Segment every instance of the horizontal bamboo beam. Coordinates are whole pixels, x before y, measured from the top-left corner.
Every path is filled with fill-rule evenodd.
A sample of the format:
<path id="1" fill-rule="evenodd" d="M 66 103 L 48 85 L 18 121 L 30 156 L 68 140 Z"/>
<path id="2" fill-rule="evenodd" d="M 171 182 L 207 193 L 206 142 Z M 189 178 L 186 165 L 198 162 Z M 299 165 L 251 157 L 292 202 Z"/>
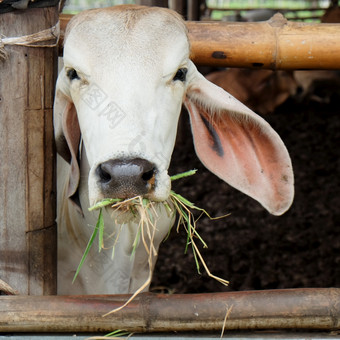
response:
<path id="1" fill-rule="evenodd" d="M 297 289 L 219 293 L 205 294 L 167 295 L 144 293 L 137 296 L 129 305 L 117 312 L 104 316 L 103 315 L 122 305 L 129 296 L 125 295 L 89 296 L 0 296 L 0 332 L 106 332 L 118 329 L 134 332 L 201 331 L 221 331 L 223 327 L 227 330 L 286 330 L 290 329 L 336 331 L 340 329 L 340 288 L 324 289 Z"/>
<path id="2" fill-rule="evenodd" d="M 275 7 L 267 7 L 264 9 L 268 10 L 280 12 L 286 12 L 307 11 L 324 11 L 328 8 L 316 6 L 318 7 L 308 7 L 310 8 L 302 7 L 293 8 Z M 229 11 L 227 12 L 234 11 L 255 11 L 262 10 L 257 7 L 240 7 L 230 8 L 214 6 L 209 6 L 208 5 L 207 10 L 212 11 Z"/>
<path id="3" fill-rule="evenodd" d="M 340 69 L 340 24 L 317 24 L 288 22 L 281 14 L 277 14 L 267 21 L 254 23 L 200 22 L 187 22 L 192 50 L 192 60 L 198 65 L 205 65 L 223 67 L 259 68 L 276 70 L 281 69 Z M 61 26 L 63 31 L 71 16 L 61 15 Z"/>
<path id="4" fill-rule="evenodd" d="M 203 22 L 197 23 L 187 22 L 193 54 L 194 62 L 201 65 L 211 65 L 225 67 L 256 67 L 270 69 L 340 69 L 340 24 L 312 24 L 288 22 L 281 14 L 277 14 L 266 22 L 248 23 L 209 23 Z"/>

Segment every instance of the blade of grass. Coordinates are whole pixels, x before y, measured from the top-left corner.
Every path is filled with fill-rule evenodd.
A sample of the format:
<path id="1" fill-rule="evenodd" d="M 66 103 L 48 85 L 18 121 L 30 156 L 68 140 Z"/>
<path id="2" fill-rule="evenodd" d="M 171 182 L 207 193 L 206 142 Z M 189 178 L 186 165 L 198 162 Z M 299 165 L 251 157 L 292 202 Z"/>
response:
<path id="1" fill-rule="evenodd" d="M 182 208 L 177 202 L 176 200 L 173 200 L 173 204 L 174 204 L 176 209 L 179 214 L 180 217 L 179 218 L 177 228 L 177 233 L 179 230 L 179 226 L 182 224 L 184 226 L 187 233 L 186 247 L 185 248 L 184 254 L 188 253 L 187 252 L 188 247 L 189 243 L 189 235 L 185 222 L 182 221 L 185 220 L 188 224 L 189 220 L 189 219 L 186 213 Z"/>
<path id="2" fill-rule="evenodd" d="M 205 209 L 195 206 L 194 203 L 193 203 L 189 201 L 185 198 L 179 194 L 174 192 L 175 191 L 171 190 L 171 196 L 175 197 L 176 199 L 185 205 L 193 209 L 200 211 L 202 211 L 209 219 L 214 220 L 226 217 L 230 215 L 231 214 L 228 214 L 216 217 L 211 217 L 210 215 Z"/>
<path id="3" fill-rule="evenodd" d="M 94 229 L 90 239 L 85 250 L 85 251 L 79 264 L 73 279 L 72 283 L 74 283 L 75 280 L 78 275 L 83 264 L 88 254 L 96 236 L 99 228 L 98 226 L 99 222 L 99 219 L 98 219 L 96 227 Z M 102 215 L 102 210 L 100 210 L 99 217 Z"/>
<path id="4" fill-rule="evenodd" d="M 99 218 L 98 216 L 97 226 L 99 230 L 99 239 L 98 237 L 99 243 L 99 251 L 100 253 L 103 247 L 104 249 L 104 242 L 103 238 L 104 234 L 104 222 L 102 213 L 102 209 L 100 209 Z"/>
<path id="5" fill-rule="evenodd" d="M 170 177 L 171 181 L 173 181 L 183 178 L 188 177 L 194 175 L 198 170 L 196 169 L 192 169 L 194 170 L 189 170 L 189 171 L 177 174 Z"/>
<path id="6" fill-rule="evenodd" d="M 181 195 L 173 194 L 171 194 L 171 197 L 178 201 L 179 205 L 177 203 L 176 206 L 177 209 L 179 214 L 181 215 L 183 214 L 185 221 L 186 219 L 187 225 L 189 225 L 190 220 L 188 216 L 189 214 L 192 215 L 192 214 L 188 208 L 188 206 L 182 201 L 180 197 L 177 197 Z M 196 230 L 196 226 L 195 228 L 192 228 L 193 233 L 197 236 L 203 245 L 205 249 L 209 247 L 207 245 L 201 237 Z M 188 214 L 184 212 L 186 211 L 182 210 L 185 209 L 188 213 Z M 193 206 L 189 206 L 189 208 L 193 208 Z"/>
<path id="7" fill-rule="evenodd" d="M 116 330 L 103 336 L 95 336 L 87 338 L 85 339 L 88 340 L 97 340 L 104 339 L 102 340 L 109 339 L 118 339 L 122 337 L 128 336 L 127 340 L 133 333 L 128 333 L 130 332 L 120 330 Z"/>
<path id="8" fill-rule="evenodd" d="M 129 335 L 132 334 L 126 331 L 118 330 L 117 330 L 115 331 L 114 331 L 110 333 L 105 335 L 105 337 L 113 337 L 111 336 L 120 337 Z"/>
<path id="9" fill-rule="evenodd" d="M 88 208 L 89 211 L 91 211 L 102 208 L 109 205 L 112 205 L 118 202 L 122 201 L 122 199 L 114 199 L 110 198 L 112 199 L 104 199 L 99 202 L 98 202 L 94 205 Z"/>
<path id="10" fill-rule="evenodd" d="M 171 196 L 174 196 L 177 200 L 181 202 L 185 205 L 189 207 L 195 207 L 194 204 L 179 194 L 175 193 L 172 189 L 171 191 Z"/>
<path id="11" fill-rule="evenodd" d="M 123 227 L 123 225 L 120 225 L 120 227 L 118 231 L 112 247 L 112 251 L 111 258 L 113 260 L 115 252 L 115 248 L 119 238 L 121 232 Z"/>
<path id="12" fill-rule="evenodd" d="M 135 254 L 137 246 L 138 246 L 141 234 L 141 228 L 138 228 L 136 236 L 133 244 L 132 251 L 130 257 L 131 255 L 131 259 L 132 259 L 134 254 Z"/>
<path id="13" fill-rule="evenodd" d="M 173 202 L 182 220 L 182 222 L 180 218 L 179 222 L 177 222 L 182 224 L 187 233 L 187 237 L 185 251 L 184 253 L 186 254 L 190 243 L 192 246 L 193 254 L 197 270 L 200 275 L 200 267 L 198 259 L 196 254 L 196 250 L 193 245 L 194 241 L 193 240 L 193 231 L 195 231 L 195 226 L 193 226 L 191 222 L 191 218 L 192 214 L 185 204 L 183 204 L 180 200 L 175 197 L 174 198 Z M 201 239 L 204 245 L 206 246 L 205 242 L 199 237 L 200 241 Z M 199 234 L 196 231 L 197 235 Z M 195 225 L 195 220 L 194 223 Z"/>

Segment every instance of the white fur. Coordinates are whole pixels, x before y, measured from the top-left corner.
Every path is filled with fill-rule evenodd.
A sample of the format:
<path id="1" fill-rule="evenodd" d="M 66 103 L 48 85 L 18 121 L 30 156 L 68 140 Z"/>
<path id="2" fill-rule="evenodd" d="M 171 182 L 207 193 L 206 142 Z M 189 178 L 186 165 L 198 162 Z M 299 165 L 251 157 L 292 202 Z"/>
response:
<path id="1" fill-rule="evenodd" d="M 131 255 L 139 221 L 127 217 L 125 221 L 114 217 L 109 208 L 104 211 L 107 250 L 99 252 L 96 243 L 91 251 L 77 279 L 72 286 L 72 279 L 97 220 L 98 212 L 89 212 L 87 208 L 103 198 L 95 170 L 100 163 L 113 159 L 142 158 L 154 163 L 157 169 L 154 189 L 147 197 L 153 201 L 160 202 L 168 198 L 171 186 L 168 169 L 175 141 L 178 120 L 182 104 L 185 98 L 192 118 L 196 120 L 193 128 L 196 146 L 201 142 L 204 151 L 209 140 L 205 144 L 198 134 L 205 130 L 199 118 L 201 106 L 211 113 L 211 121 L 223 121 L 224 116 L 229 115 L 249 126 L 258 125 L 259 133 L 267 136 L 279 156 L 272 163 L 280 163 L 277 167 L 285 180 L 279 191 L 272 187 L 270 174 L 261 181 L 259 192 L 254 193 L 247 188 L 252 185 L 252 177 L 245 182 L 241 174 L 225 175 L 220 163 L 237 162 L 237 154 L 230 160 L 214 156 L 219 162 L 209 164 L 212 150 L 198 152 L 205 165 L 227 182 L 231 176 L 231 184 L 258 200 L 272 213 L 280 214 L 287 210 L 293 200 L 293 178 L 289 156 L 282 142 L 269 125 L 233 97 L 206 80 L 189 59 L 190 50 L 185 25 L 175 13 L 164 9 L 123 6 L 111 9 L 93 10 L 80 14 L 69 24 L 64 49 L 64 67 L 58 79 L 54 113 L 57 149 L 66 160 L 63 118 L 73 102 L 76 109 L 83 143 L 79 144 L 80 178 L 78 190 L 83 216 L 68 196 L 69 185 L 74 178 L 76 159 L 72 158 L 72 174 L 70 165 L 62 158 L 58 157 L 58 294 L 102 294 L 135 292 L 146 280 L 149 274 L 148 255 L 141 241 L 137 247 L 135 255 Z M 161 202 L 155 212 L 156 232 L 154 243 L 156 251 L 174 221 Z M 246 174 L 252 169 L 252 176 L 264 176 L 262 164 L 268 162 L 257 155 L 260 151 L 254 150 L 255 163 L 247 165 Z M 188 68 L 186 81 L 172 81 L 179 68 Z M 75 69 L 80 79 L 69 80 L 67 71 Z M 111 259 L 111 251 L 116 239 L 114 260 Z M 205 132 L 201 138 L 207 138 Z"/>

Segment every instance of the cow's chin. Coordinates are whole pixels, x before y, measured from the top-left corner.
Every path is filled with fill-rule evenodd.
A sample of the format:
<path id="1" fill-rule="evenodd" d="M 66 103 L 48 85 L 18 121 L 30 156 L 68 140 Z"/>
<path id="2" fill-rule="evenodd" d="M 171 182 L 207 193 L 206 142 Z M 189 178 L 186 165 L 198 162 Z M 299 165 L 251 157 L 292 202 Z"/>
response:
<path id="1" fill-rule="evenodd" d="M 106 207 L 105 209 L 107 213 L 110 217 L 117 225 L 121 225 L 133 222 L 134 223 L 138 224 L 140 221 L 140 217 L 136 205 L 131 202 L 131 204 L 122 205 L 111 207 Z"/>

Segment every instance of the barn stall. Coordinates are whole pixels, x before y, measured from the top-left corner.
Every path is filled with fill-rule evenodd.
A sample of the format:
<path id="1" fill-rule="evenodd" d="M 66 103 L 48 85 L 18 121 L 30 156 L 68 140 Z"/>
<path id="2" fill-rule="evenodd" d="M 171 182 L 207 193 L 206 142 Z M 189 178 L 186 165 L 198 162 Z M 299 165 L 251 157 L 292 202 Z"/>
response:
<path id="1" fill-rule="evenodd" d="M 336 200 L 337 176 L 332 174 L 337 173 L 336 162 L 331 170 L 318 169 L 313 178 L 321 189 L 319 194 L 315 193 L 309 200 L 317 207 L 312 211 L 305 211 L 304 201 L 309 190 L 302 186 L 301 199 L 294 204 L 300 205 L 300 211 L 288 212 L 289 217 L 267 218 L 261 208 L 234 193 L 213 178 L 193 159 L 188 163 L 183 155 L 194 155 L 190 143 L 177 145 L 178 151 L 173 159 L 182 164 L 173 164 L 172 171 L 177 174 L 176 166 L 182 169 L 189 164 L 200 169 L 201 176 L 196 183 L 192 177 L 184 182 L 177 191 L 185 194 L 198 204 L 208 209 L 214 215 L 226 213 L 226 208 L 237 212 L 236 219 L 229 217 L 221 222 L 202 221 L 202 229 L 213 236 L 204 236 L 209 242 L 209 249 L 203 253 L 206 258 L 210 256 L 209 268 L 232 281 L 232 290 L 279 288 L 326 287 L 339 287 L 339 235 L 336 225 Z M 7 174 L 12 174 L 14 178 L 6 187 L 3 206 L 5 227 L 1 229 L 1 260 L 6 259 L 5 271 L 1 268 L 1 279 L 17 289 L 21 294 L 40 295 L 53 295 L 55 275 L 53 271 L 55 258 L 54 248 L 55 226 L 53 216 L 54 211 L 53 196 L 53 165 L 51 118 L 52 101 L 51 96 L 55 74 L 50 71 L 55 69 L 55 48 L 56 40 L 54 34 L 57 21 L 55 19 L 56 7 L 51 7 L 52 14 L 46 14 L 47 9 L 30 9 L 27 15 L 36 11 L 39 17 L 53 17 L 52 22 L 23 32 L 3 32 L 5 25 L 1 22 L 1 33 L 7 37 L 29 35 L 38 31 L 47 29 L 51 35 L 40 42 L 46 47 L 15 46 L 11 47 L 3 38 L 3 43 L 7 45 L 6 50 L 10 50 L 6 60 L 11 60 L 11 49 L 15 54 L 24 52 L 24 62 L 14 60 L 7 77 L 3 77 L 3 68 L 1 72 L 1 97 L 5 99 L 4 84 L 13 84 L 14 88 L 10 93 L 19 93 L 12 77 L 11 82 L 2 82 L 13 76 L 12 69 L 18 69 L 16 65 L 29 65 L 29 82 L 35 90 L 39 89 L 37 104 L 29 106 L 34 96 L 26 89 L 30 86 L 21 82 L 21 77 L 16 81 L 23 86 L 23 92 L 30 100 L 23 100 L 23 107 L 0 111 L 9 113 L 12 120 L 12 135 L 17 136 L 17 130 L 25 133 L 15 146 L 8 146 L 7 140 L 14 140 L 7 137 L 3 150 L 7 150 L 5 161 L 1 158 L 2 172 L 1 177 L 10 178 Z M 192 41 L 199 45 L 193 44 L 193 58 L 196 63 L 204 65 L 283 68 L 339 69 L 338 33 L 339 25 L 307 25 L 290 23 L 280 16 L 266 23 L 254 24 L 236 24 L 188 23 Z M 280 107 L 277 113 L 280 118 L 273 116 L 267 118 L 284 139 L 286 143 L 294 127 L 303 132 L 301 139 L 305 142 L 304 147 L 315 153 L 322 164 L 329 163 L 336 158 L 337 147 L 331 146 L 337 140 L 338 122 L 336 114 L 332 109 L 337 99 L 336 92 L 329 103 L 302 103 L 293 111 L 290 106 Z M 339 315 L 339 295 L 337 289 L 316 290 L 271 291 L 271 303 L 279 306 L 285 328 L 295 328 L 310 329 L 321 327 L 315 320 L 324 319 L 325 330 L 338 329 Z M 59 325 L 66 325 L 65 319 L 70 319 L 67 313 L 57 323 L 53 323 L 55 311 L 69 308 L 77 304 L 98 303 L 98 299 L 62 300 L 57 297 L 52 300 L 32 298 L 14 297 L 4 297 L 0 302 L 3 302 L 4 322 L 10 324 L 12 328 L 3 328 L 2 331 L 18 331 L 23 322 L 30 320 L 20 331 L 69 331 L 75 326 L 72 322 L 67 330 Z M 200 276 L 194 272 L 192 259 L 188 256 L 184 259 L 182 254 L 184 247 L 179 236 L 175 232 L 161 249 L 160 257 L 155 274 L 154 290 L 164 287 L 169 290 L 174 288 L 176 293 L 201 293 L 223 291 L 224 288 L 204 276 Z M 217 308 L 217 315 L 211 314 L 213 320 L 218 320 L 213 329 L 221 329 L 227 310 L 225 306 L 233 305 L 236 309 L 235 295 L 229 294 L 215 297 L 223 303 L 223 312 Z M 305 310 L 293 310 L 291 305 L 287 310 L 282 310 L 281 303 L 277 305 L 279 296 L 286 296 L 286 301 L 291 300 L 295 301 L 300 293 L 304 301 L 310 301 L 311 305 L 304 305 Z M 283 44 L 287 42 L 287 37 L 296 39 L 295 44 L 301 39 L 308 42 L 304 47 L 312 46 L 313 58 L 303 49 L 297 59 L 294 48 L 288 49 Z M 303 147 L 299 147 L 300 153 L 297 157 L 297 164 L 304 168 L 299 178 L 301 183 L 306 183 L 306 156 Z M 31 305 L 38 305 L 37 316 L 47 312 L 52 303 L 56 308 L 47 319 L 38 324 Z M 290 127 L 293 118 L 306 109 L 311 111 L 300 116 L 300 120 L 307 120 L 311 126 Z M 272 316 L 260 314 L 259 321 L 251 313 L 251 329 L 265 328 L 263 320 Z M 37 58 L 29 59 L 36 51 L 47 53 L 52 50 L 53 57 L 46 58 L 53 63 L 49 64 L 43 57 L 44 62 L 39 62 Z M 126 329 L 138 331 L 152 331 L 148 327 L 148 320 L 140 320 L 138 329 L 130 328 L 124 323 Z M 228 41 L 224 41 L 211 42 L 211 36 L 223 37 L 220 33 L 223 29 L 228 31 Z M 141 296 L 141 304 L 151 310 L 154 303 L 153 298 Z M 268 53 L 256 55 L 259 49 L 244 44 L 260 36 L 255 43 Z M 82 329 L 88 331 L 112 329 L 112 319 L 107 319 L 106 326 Z M 311 260 L 305 259 L 306 251 L 310 252 L 317 247 L 317 252 L 311 254 L 315 264 L 311 269 L 312 275 L 308 270 Z M 18 314 L 18 323 L 8 322 L 12 318 L 15 305 L 20 306 L 22 314 Z M 312 228 L 317 221 L 318 210 L 322 210 L 322 231 Z M 29 195 L 34 195 L 35 201 L 42 202 L 39 207 L 32 207 L 28 202 Z M 226 322 L 226 329 L 240 328 L 235 314 L 235 326 L 230 322 Z M 100 309 L 89 314 L 91 319 L 96 321 L 95 315 L 101 316 L 104 311 Z M 285 275 L 284 268 L 294 266 L 295 274 Z M 170 243 L 177 245 L 178 261 L 174 261 L 174 248 L 170 247 Z M 328 269 L 329 277 L 324 280 L 319 268 Z M 294 251 L 302 249 L 305 257 L 299 258 L 294 256 Z M 324 112 L 322 117 L 318 117 L 318 112 L 311 112 L 316 105 Z M 297 136 L 289 147 L 290 152 L 297 146 L 299 137 Z M 303 322 L 300 315 L 306 315 L 306 311 L 316 310 L 316 314 L 308 315 Z M 197 326 L 189 319 L 189 328 L 184 330 L 198 330 Z M 117 301 L 107 298 L 102 301 L 105 310 L 106 301 L 114 305 Z M 301 323 L 294 321 L 287 327 L 289 316 L 297 318 Z M 257 292 L 256 305 L 265 295 L 261 292 Z M 17 222 L 13 216 L 18 217 L 17 210 L 26 212 L 19 216 L 23 219 Z M 22 169 L 21 178 L 16 172 L 11 173 L 8 169 Z M 157 300 L 169 302 L 173 296 L 166 296 L 165 300 L 159 295 Z M 325 41 L 331 53 L 324 53 L 322 48 Z M 8 155 L 13 155 L 13 160 L 19 163 L 9 165 Z M 13 186 L 14 181 L 16 188 L 21 183 L 21 188 L 15 191 L 6 189 Z M 324 157 L 327 149 L 335 149 L 328 158 Z M 203 302 L 212 301 L 212 296 L 207 295 L 204 299 L 200 296 Z M 179 297 L 181 302 L 185 303 L 185 296 L 181 297 L 173 295 L 174 302 Z M 250 299 L 249 294 L 238 293 L 236 297 L 244 297 Z M 43 215 L 38 223 L 35 219 L 38 211 Z M 268 328 L 280 328 L 279 323 L 275 325 L 267 323 Z M 270 257 L 274 262 L 260 262 L 265 257 Z M 319 131 L 320 139 L 315 138 L 314 133 L 321 128 L 325 130 Z M 237 259 L 236 248 L 232 244 L 238 244 L 240 257 Z M 37 72 L 32 65 L 45 66 Z M 308 244 L 309 240 L 317 242 L 320 247 Z M 268 300 L 264 300 L 264 309 L 267 313 Z M 14 118 L 12 112 L 20 112 L 21 116 Z M 236 50 L 240 44 L 247 53 L 242 54 L 242 49 Z M 52 78 L 49 84 L 42 74 Z M 233 313 L 229 312 L 228 321 L 233 320 Z M 257 228 L 251 235 L 248 227 Z M 140 308 L 138 299 L 136 305 L 137 315 Z M 35 113 L 41 122 L 33 121 Z M 328 135 L 330 141 L 324 142 L 324 135 Z M 210 28 L 214 33 L 202 34 Z M 224 205 L 216 204 L 224 197 Z M 165 315 L 162 321 L 170 319 L 170 315 Z M 250 216 L 245 216 L 245 210 L 250 210 Z M 124 328 L 119 322 L 114 328 Z M 207 325 L 204 316 L 200 323 Z M 23 159 L 30 163 L 23 167 Z M 15 196 L 9 200 L 7 192 Z M 311 140 L 315 140 L 316 146 L 311 146 Z M 296 247 L 292 254 L 290 244 Z M 329 201 L 330 211 L 325 213 Z M 9 318 L 6 319 L 6 311 L 10 311 Z M 169 329 L 177 330 L 172 323 Z M 324 149 L 320 150 L 322 144 L 328 145 Z M 208 188 L 199 183 L 209 183 Z M 48 184 L 41 184 L 42 177 Z M 84 321 L 84 327 L 88 327 L 88 321 Z M 268 248 L 271 242 L 275 244 L 272 248 Z M 51 327 L 46 330 L 46 321 Z M 5 124 L 7 135 L 10 130 Z M 237 44 L 237 37 L 243 38 Z M 37 20 L 29 20 L 36 25 Z M 22 94 L 15 98 L 25 98 Z M 40 99 L 50 97 L 50 101 Z M 324 194 L 322 202 L 317 202 Z M 47 94 L 42 95 L 42 88 Z M 297 231 L 299 238 L 294 238 Z M 168 255 L 165 248 L 170 248 Z M 52 166 L 49 170 L 45 164 Z M 317 308 L 322 304 L 324 309 Z M 255 36 L 254 32 L 262 33 Z M 22 192 L 26 193 L 23 200 Z M 327 254 L 324 259 L 321 254 Z M 118 298 L 118 303 L 124 298 Z M 22 50 L 27 48 L 29 53 Z M 39 135 L 32 136 L 31 132 Z M 290 114 L 286 114 L 287 107 Z M 325 176 L 330 183 L 326 183 Z M 325 194 L 325 187 L 329 188 Z M 38 237 L 39 241 L 31 237 Z M 183 319 L 177 320 L 181 324 Z M 178 306 L 178 301 L 173 304 Z M 17 20 L 18 16 L 12 16 Z"/>

